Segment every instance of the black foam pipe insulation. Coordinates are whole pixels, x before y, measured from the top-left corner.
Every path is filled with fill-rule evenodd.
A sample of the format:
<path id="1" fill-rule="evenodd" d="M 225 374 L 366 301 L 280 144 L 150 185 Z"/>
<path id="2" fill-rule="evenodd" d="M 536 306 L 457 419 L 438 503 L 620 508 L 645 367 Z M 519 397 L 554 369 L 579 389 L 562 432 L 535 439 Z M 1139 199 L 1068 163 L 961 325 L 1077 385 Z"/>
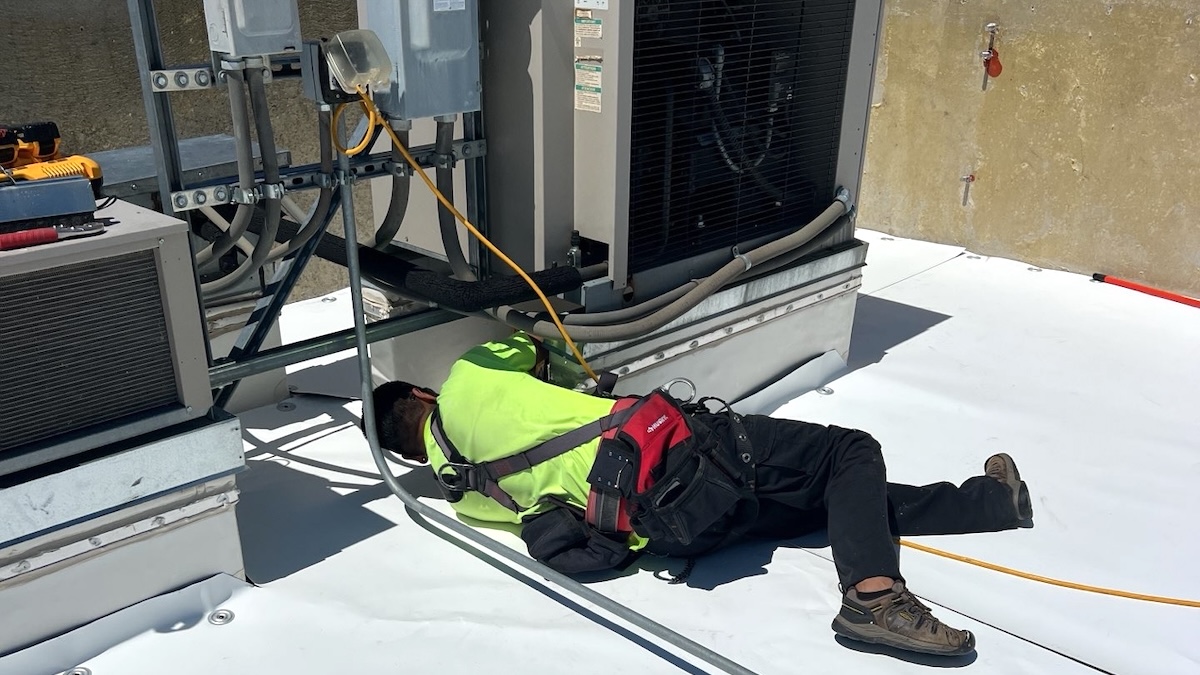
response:
<path id="1" fill-rule="evenodd" d="M 484 280 L 471 282 L 456 280 L 435 272 L 422 269 L 411 263 L 394 257 L 368 246 L 358 245 L 363 277 L 384 288 L 406 297 L 436 303 L 444 308 L 463 313 L 473 313 L 494 307 L 537 300 L 537 294 L 518 276 L 494 276 Z M 531 277 L 548 297 L 581 288 L 583 278 L 579 269 L 572 267 L 558 267 L 530 273 Z M 347 261 L 345 239 L 326 232 L 317 248 L 316 255 L 324 260 L 345 266 Z M 280 222 L 276 236 L 277 240 L 286 241 L 295 235 L 300 227 L 287 219 Z M 261 231 L 262 219 L 254 218 L 248 228 L 257 234 Z"/>

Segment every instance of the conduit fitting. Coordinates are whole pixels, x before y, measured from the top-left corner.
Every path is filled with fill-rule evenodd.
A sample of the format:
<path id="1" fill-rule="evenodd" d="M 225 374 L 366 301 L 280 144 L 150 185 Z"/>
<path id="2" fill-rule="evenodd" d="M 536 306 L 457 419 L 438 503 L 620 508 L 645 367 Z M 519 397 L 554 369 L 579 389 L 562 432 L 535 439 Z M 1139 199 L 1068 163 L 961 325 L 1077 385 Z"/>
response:
<path id="1" fill-rule="evenodd" d="M 849 192 L 846 188 L 843 187 L 838 189 L 835 197 L 837 201 L 840 201 L 847 206 L 847 210 L 849 210 L 851 196 Z"/>

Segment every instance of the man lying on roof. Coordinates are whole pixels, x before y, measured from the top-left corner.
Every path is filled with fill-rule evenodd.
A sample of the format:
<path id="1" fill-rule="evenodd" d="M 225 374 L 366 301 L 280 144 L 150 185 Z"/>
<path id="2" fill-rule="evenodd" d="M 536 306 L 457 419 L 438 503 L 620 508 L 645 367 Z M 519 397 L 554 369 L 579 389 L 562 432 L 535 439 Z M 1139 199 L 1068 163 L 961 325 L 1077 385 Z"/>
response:
<path id="1" fill-rule="evenodd" d="M 907 588 L 899 568 L 894 536 L 1000 531 L 1030 524 L 1032 513 L 1028 491 L 1009 455 L 994 455 L 985 462 L 984 473 L 957 486 L 945 482 L 922 487 L 887 483 L 881 447 L 867 432 L 681 405 L 660 390 L 641 398 L 610 399 L 569 390 L 540 380 L 547 354 L 538 341 L 524 334 L 472 348 L 454 364 L 440 393 L 398 381 L 381 385 L 373 394 L 382 446 L 411 460 L 429 462 L 457 513 L 480 521 L 519 524 L 531 556 L 566 574 L 622 568 L 641 551 L 664 556 L 694 557 L 744 537 L 791 538 L 827 527 L 844 598 L 831 628 L 845 637 L 924 653 L 958 655 L 974 650 L 974 635 L 942 625 Z"/>

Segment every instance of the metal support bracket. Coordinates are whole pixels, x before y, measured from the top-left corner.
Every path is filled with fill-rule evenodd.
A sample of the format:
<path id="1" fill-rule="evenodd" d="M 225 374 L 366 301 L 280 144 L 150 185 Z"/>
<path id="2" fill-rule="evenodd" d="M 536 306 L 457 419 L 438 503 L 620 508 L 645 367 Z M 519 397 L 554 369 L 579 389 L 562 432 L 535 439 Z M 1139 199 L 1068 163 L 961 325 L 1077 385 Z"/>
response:
<path id="1" fill-rule="evenodd" d="M 154 92 L 196 91 L 210 89 L 216 86 L 216 78 L 211 68 L 204 66 L 194 66 L 150 71 L 150 78 Z"/>

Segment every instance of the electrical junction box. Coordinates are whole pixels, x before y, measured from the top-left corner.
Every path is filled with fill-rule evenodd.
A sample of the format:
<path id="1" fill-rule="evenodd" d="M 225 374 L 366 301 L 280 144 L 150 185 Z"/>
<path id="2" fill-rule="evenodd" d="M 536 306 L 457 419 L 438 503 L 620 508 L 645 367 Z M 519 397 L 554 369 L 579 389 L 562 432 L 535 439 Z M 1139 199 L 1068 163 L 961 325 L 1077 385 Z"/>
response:
<path id="1" fill-rule="evenodd" d="M 382 41 L 393 63 L 392 82 L 388 91 L 375 92 L 374 100 L 388 118 L 413 120 L 480 110 L 481 92 L 478 12 L 478 0 L 369 0 L 360 3 L 360 23 L 363 28 L 373 30 Z"/>
<path id="2" fill-rule="evenodd" d="M 204 0 L 204 9 L 211 51 L 236 58 L 240 58 L 299 51 L 302 45 L 299 15 L 296 0 Z"/>

